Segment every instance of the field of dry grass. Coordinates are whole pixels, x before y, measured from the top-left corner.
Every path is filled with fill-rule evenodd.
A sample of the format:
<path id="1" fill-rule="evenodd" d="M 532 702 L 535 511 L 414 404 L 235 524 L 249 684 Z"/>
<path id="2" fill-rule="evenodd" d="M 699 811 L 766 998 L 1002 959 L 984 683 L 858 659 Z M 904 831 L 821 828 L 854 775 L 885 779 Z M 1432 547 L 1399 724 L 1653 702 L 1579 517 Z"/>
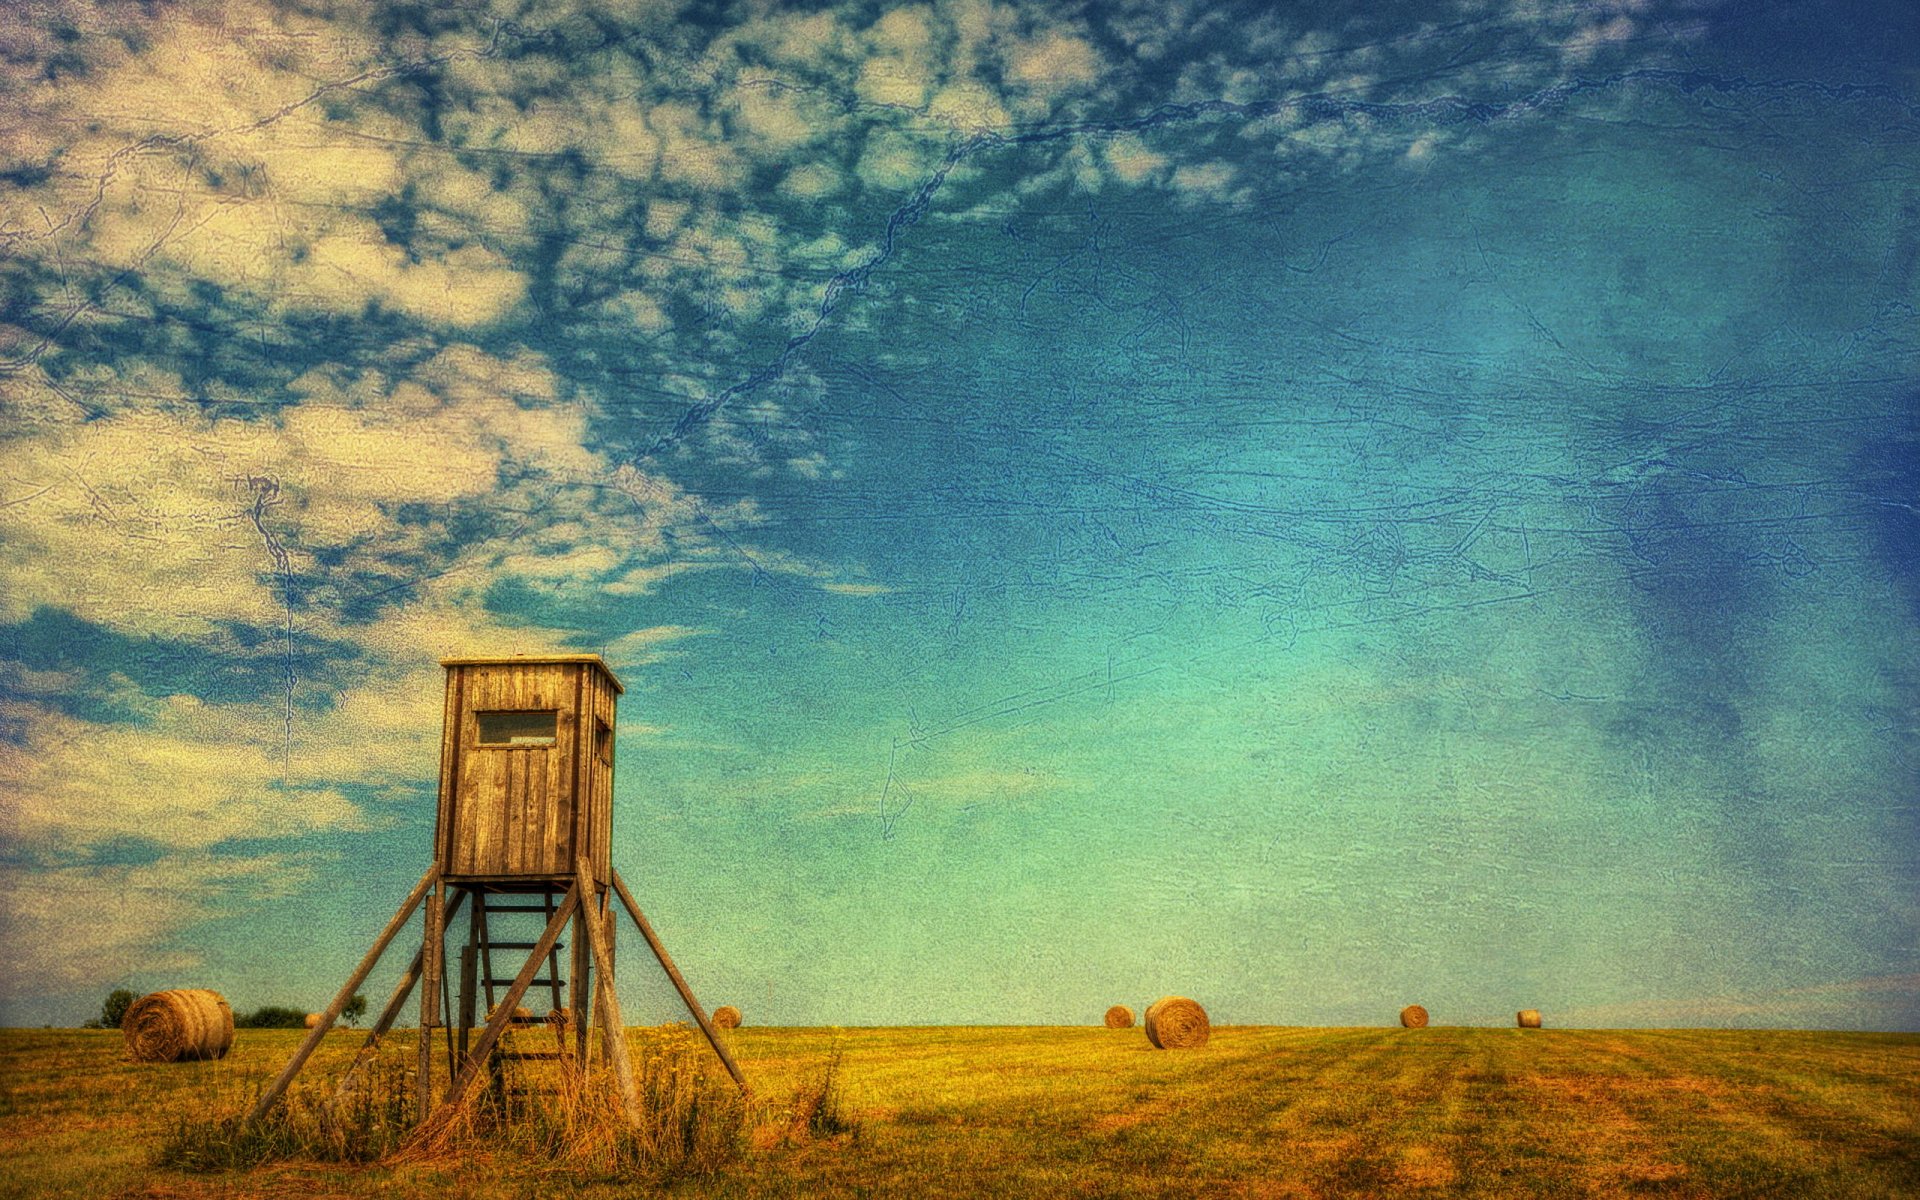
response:
<path id="1" fill-rule="evenodd" d="M 1219 1028 L 1200 1051 L 1154 1052 L 1137 1028 L 740 1029 L 729 1036 L 766 1106 L 745 1156 L 715 1173 L 671 1180 L 664 1193 L 685 1196 L 1450 1197 L 1454 1196 L 1900 1198 L 1920 1195 L 1920 1035 L 1711 1031 Z M 162 1066 L 125 1063 L 116 1033 L 7 1030 L 0 1045 L 0 1196 L 133 1197 L 456 1196 L 503 1200 L 534 1195 L 609 1197 L 659 1193 L 660 1186 L 539 1162 L 511 1151 L 395 1165 L 282 1162 L 238 1172 L 188 1174 L 152 1165 L 157 1145 L 181 1119 L 237 1110 L 298 1042 L 297 1031 L 242 1031 L 226 1061 Z M 837 1049 L 852 1134 L 771 1137 L 790 1116 L 780 1104 L 821 1073 Z M 358 1039 L 336 1032 L 307 1071 L 318 1079 L 340 1068 Z M 410 1035 L 400 1034 L 391 1053 L 403 1060 Z"/>

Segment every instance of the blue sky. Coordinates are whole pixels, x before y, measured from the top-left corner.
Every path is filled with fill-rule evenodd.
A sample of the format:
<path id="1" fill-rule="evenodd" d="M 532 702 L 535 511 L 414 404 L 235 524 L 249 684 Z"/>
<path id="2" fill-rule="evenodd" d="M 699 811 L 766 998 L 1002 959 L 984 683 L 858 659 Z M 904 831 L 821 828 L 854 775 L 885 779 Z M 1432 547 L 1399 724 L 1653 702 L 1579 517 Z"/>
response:
<path id="1" fill-rule="evenodd" d="M 1920 726 L 1920 474 L 1920 32 L 1900 4 L 1017 5 L 894 5 L 40 5 L 0 14 L 0 839 L 0 1022 L 77 1022 L 109 987 L 216 986 L 237 1005 L 321 1006 L 428 860 L 443 655 L 598 651 L 623 678 L 614 857 L 701 995 L 762 1023 L 1078 1022 L 1178 991 L 1229 1023 L 1378 1024 L 1418 1001 L 1441 1023 L 1503 1022 L 1530 1006 L 1558 1024 L 1915 1028 L 1920 1019 Z M 624 957 L 632 1018 L 671 1019 L 666 989 Z"/>

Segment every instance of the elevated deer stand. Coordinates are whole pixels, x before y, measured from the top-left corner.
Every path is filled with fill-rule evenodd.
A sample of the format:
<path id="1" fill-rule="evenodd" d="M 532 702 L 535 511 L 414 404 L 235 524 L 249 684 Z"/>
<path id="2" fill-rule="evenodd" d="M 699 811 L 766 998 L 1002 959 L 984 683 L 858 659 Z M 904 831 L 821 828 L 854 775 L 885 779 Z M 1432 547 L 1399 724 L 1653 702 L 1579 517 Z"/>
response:
<path id="1" fill-rule="evenodd" d="M 416 909 L 425 906 L 424 940 L 338 1087 L 343 1093 L 399 1014 L 416 984 L 421 988 L 418 1087 L 421 1138 L 444 1126 L 480 1074 L 498 1066 L 495 1050 L 508 1026 L 548 1022 L 515 1014 L 522 1000 L 535 986 L 552 994 L 556 1032 L 572 1031 L 574 1058 L 586 1062 L 589 1016 L 599 1025 L 605 1061 L 612 1067 L 629 1120 L 639 1121 L 638 1099 L 615 988 L 613 898 L 618 898 L 735 1083 L 745 1090 L 745 1079 L 610 860 L 614 712 L 621 685 L 597 655 L 448 660 L 434 861 L 248 1116 L 257 1120 L 275 1104 Z M 468 910 L 468 934 L 461 958 L 458 1012 L 450 1023 L 440 1021 L 446 927 L 464 903 Z M 544 916 L 544 931 L 532 942 L 498 940 L 488 919 L 508 913 Z M 435 1108 L 434 1030 L 446 1028 L 449 1085 Z M 568 978 L 561 977 L 559 938 L 570 920 L 574 926 Z M 499 976 L 497 953 L 527 953 L 512 977 Z M 491 1014 L 474 1039 L 475 1009 L 483 990 Z M 560 1051 L 512 1057 L 560 1057 Z"/>

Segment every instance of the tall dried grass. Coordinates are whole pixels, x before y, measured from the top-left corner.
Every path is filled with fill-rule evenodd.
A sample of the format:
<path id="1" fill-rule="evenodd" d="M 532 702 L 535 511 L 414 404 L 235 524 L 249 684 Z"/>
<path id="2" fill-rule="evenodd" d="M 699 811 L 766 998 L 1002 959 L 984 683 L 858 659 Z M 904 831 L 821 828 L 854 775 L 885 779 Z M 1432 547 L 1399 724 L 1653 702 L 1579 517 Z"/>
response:
<path id="1" fill-rule="evenodd" d="M 505 1064 L 505 1086 L 471 1088 L 451 1122 L 427 1145 L 408 1144 L 419 1124 L 411 1049 L 403 1043 L 376 1056 L 337 1098 L 328 1079 L 302 1080 L 258 1123 L 243 1120 L 252 1100 L 220 1106 L 235 1116 L 180 1115 L 155 1154 L 156 1164 L 193 1172 L 236 1171 L 274 1160 L 427 1162 L 466 1161 L 478 1153 L 535 1164 L 543 1173 L 587 1179 L 630 1178 L 656 1182 L 715 1173 L 740 1160 L 749 1151 L 749 1130 L 775 1125 L 794 1142 L 844 1133 L 856 1127 L 844 1103 L 837 1052 L 821 1077 L 803 1084 L 785 1105 L 742 1096 L 692 1027 L 672 1024 L 629 1040 L 641 1120 L 630 1124 L 611 1072 L 596 1064 L 584 1073 L 572 1059 Z"/>

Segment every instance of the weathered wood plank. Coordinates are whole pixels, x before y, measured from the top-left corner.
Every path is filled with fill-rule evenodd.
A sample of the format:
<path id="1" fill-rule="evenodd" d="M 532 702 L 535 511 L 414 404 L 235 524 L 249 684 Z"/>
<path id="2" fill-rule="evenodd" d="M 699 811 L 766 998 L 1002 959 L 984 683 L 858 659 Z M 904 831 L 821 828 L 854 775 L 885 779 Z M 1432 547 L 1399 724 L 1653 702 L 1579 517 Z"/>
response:
<path id="1" fill-rule="evenodd" d="M 452 818 L 452 801 L 458 789 L 455 762 L 460 708 L 458 692 L 460 672 L 456 669 L 448 669 L 444 683 L 443 732 L 433 860 L 445 871 L 450 865 L 448 837 L 454 826 Z"/>
<path id="2" fill-rule="evenodd" d="M 591 968 L 590 947 L 587 941 L 584 916 L 576 913 L 571 949 L 572 955 L 570 993 L 568 998 L 570 1025 L 574 1035 L 575 1061 L 584 1068 L 587 1048 L 588 1023 L 591 1013 L 588 988 L 591 982 Z"/>
<path id="3" fill-rule="evenodd" d="M 259 1119 L 276 1103 L 369 973 L 429 890 L 438 884 L 439 870 L 437 865 L 429 868 L 407 897 L 322 1015 L 319 1023 L 309 1031 L 292 1058 L 251 1109 L 247 1118 L 249 1122 Z"/>
<path id="4" fill-rule="evenodd" d="M 426 1112 L 432 1104 L 432 1075 L 433 1029 L 439 1024 L 440 978 L 444 963 L 444 885 L 437 882 L 426 897 L 418 1043 L 417 1111 Z"/>
<path id="5" fill-rule="evenodd" d="M 707 1016 L 663 945 L 633 899 L 617 869 L 613 874 L 613 888 L 629 915 L 674 985 L 698 1025 L 736 1083 L 743 1092 L 748 1090 L 748 1084 L 730 1053 L 722 1043 Z"/>

